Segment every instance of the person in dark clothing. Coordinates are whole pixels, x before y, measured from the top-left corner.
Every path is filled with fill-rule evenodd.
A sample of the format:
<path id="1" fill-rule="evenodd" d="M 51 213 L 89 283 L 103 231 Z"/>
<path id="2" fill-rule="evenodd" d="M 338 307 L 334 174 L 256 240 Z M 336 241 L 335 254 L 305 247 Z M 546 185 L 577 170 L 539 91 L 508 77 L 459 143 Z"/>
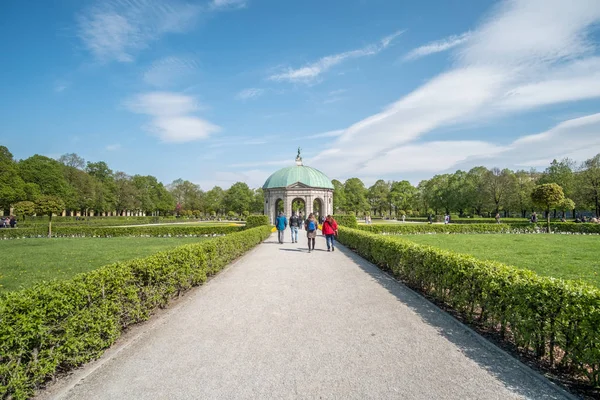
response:
<path id="1" fill-rule="evenodd" d="M 10 219 L 9 223 L 11 228 L 15 228 L 17 223 L 16 217 L 15 216 L 11 216 Z"/>
<path id="2" fill-rule="evenodd" d="M 297 243 L 298 239 L 298 231 L 300 223 L 298 216 L 294 213 L 293 212 L 292 216 L 289 221 L 289 225 L 291 230 L 291 235 L 292 243 Z"/>

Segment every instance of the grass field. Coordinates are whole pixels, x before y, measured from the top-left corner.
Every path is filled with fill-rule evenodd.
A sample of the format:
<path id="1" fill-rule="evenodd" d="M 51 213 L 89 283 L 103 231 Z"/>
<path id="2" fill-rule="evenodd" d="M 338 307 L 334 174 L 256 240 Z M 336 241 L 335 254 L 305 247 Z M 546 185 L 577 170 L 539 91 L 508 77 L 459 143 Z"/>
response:
<path id="1" fill-rule="evenodd" d="M 435 235 L 402 235 L 403 238 L 422 244 L 430 245 L 459 253 L 469 254 L 484 260 L 493 260 L 521 268 L 532 270 L 542 275 L 566 279 L 581 279 L 600 288 L 600 237 L 596 236 L 562 235 L 553 235 L 467 234 L 454 235 L 442 234 Z"/>
<path id="2" fill-rule="evenodd" d="M 195 243 L 208 238 L 144 238 L 120 237 L 118 238 L 71 238 L 10 240 L 0 241 L 0 252 L 2 259 L 0 266 L 0 293 L 26 287 L 38 282 L 56 279 L 67 279 L 78 273 L 85 272 L 110 263 L 146 256 L 167 249 L 190 243 Z"/>

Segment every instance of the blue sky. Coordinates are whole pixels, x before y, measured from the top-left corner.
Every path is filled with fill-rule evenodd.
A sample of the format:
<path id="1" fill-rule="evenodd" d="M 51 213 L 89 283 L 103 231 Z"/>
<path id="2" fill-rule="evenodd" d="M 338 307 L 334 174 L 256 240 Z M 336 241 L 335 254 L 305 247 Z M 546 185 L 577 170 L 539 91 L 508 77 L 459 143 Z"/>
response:
<path id="1" fill-rule="evenodd" d="M 341 181 L 355 175 L 370 183 L 379 178 L 417 182 L 436 174 L 476 166 L 543 169 L 553 158 L 571 157 L 579 162 L 600 152 L 600 57 L 598 52 L 600 4 L 597 0 L 432 1 L 348 0 L 316 1 L 244 0 L 164 1 L 154 0 L 53 0 L 24 4 L 13 0 L 0 5 L 0 141 L 20 160 L 36 153 L 56 157 L 73 151 L 89 161 L 106 161 L 113 169 L 133 174 L 152 174 L 167 184 L 180 177 L 198 183 L 205 189 L 244 181 L 256 188 L 276 169 L 293 164 L 297 147 L 301 145 L 306 163 Z"/>

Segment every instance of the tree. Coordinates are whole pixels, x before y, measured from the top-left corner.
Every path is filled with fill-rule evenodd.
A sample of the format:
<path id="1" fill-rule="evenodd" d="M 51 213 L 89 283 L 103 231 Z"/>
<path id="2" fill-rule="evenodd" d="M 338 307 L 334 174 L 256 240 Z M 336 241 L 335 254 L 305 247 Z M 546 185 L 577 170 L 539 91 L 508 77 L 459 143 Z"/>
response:
<path id="1" fill-rule="evenodd" d="M 466 192 L 467 194 L 468 202 L 473 209 L 475 215 L 482 215 L 483 211 L 489 206 L 490 202 L 486 192 L 486 177 L 489 171 L 484 166 L 477 166 L 468 171 L 465 182 L 467 186 Z"/>
<path id="2" fill-rule="evenodd" d="M 77 169 L 82 170 L 85 168 L 86 164 L 85 160 L 81 157 L 74 153 L 69 153 L 62 155 L 58 160 L 58 161 L 66 166 Z"/>
<path id="3" fill-rule="evenodd" d="M 254 190 L 253 197 L 250 209 L 250 213 L 261 214 L 264 212 L 264 202 L 265 202 L 263 190 L 262 188 L 259 188 Z"/>
<path id="4" fill-rule="evenodd" d="M 548 184 L 537 185 L 532 192 L 531 197 L 534 204 L 544 208 L 546 212 L 547 224 L 547 230 L 550 234 L 550 209 L 559 206 L 564 199 L 564 194 L 562 188 L 558 185 L 554 183 L 550 183 Z"/>
<path id="5" fill-rule="evenodd" d="M 8 148 L 4 146 L 0 146 L 0 209 L 9 209 L 12 204 L 17 201 L 26 199 L 26 194 L 24 190 L 25 183 L 24 182 L 19 174 L 18 166 Z"/>
<path id="6" fill-rule="evenodd" d="M 514 193 L 511 199 L 513 202 L 513 208 L 519 210 L 522 218 L 526 218 L 526 213 L 534 207 L 531 198 L 531 194 L 535 186 L 535 175 L 533 171 L 529 171 L 520 170 L 515 173 Z"/>
<path id="7" fill-rule="evenodd" d="M 579 174 L 579 185 L 578 185 L 580 193 L 579 197 L 587 204 L 593 207 L 596 216 L 600 216 L 600 154 L 598 154 L 594 157 L 587 160 L 582 164 L 580 173 Z"/>
<path id="8" fill-rule="evenodd" d="M 489 197 L 494 207 L 494 212 L 498 213 L 501 205 L 505 200 L 509 192 L 511 184 L 513 172 L 507 169 L 500 170 L 499 168 L 494 168 L 485 174 L 485 182 L 484 186 Z"/>
<path id="9" fill-rule="evenodd" d="M 218 186 L 214 186 L 211 190 L 207 191 L 204 197 L 205 205 L 205 212 L 215 213 L 214 217 L 218 214 L 223 214 L 224 207 L 223 202 L 225 194 L 224 190 Z"/>
<path id="10" fill-rule="evenodd" d="M 34 214 L 36 206 L 34 202 L 28 201 L 20 201 L 22 202 L 18 202 L 13 205 L 15 214 L 18 216 L 22 216 L 24 221 L 26 216 L 30 216 Z"/>
<path id="11" fill-rule="evenodd" d="M 568 158 L 566 158 L 558 162 L 555 158 L 547 169 L 541 175 L 538 181 L 539 184 L 552 183 L 558 184 L 563 190 L 565 197 L 572 198 L 574 190 L 574 174 L 573 170 L 575 166 L 574 162 Z M 555 209 L 554 217 L 556 217 L 556 211 Z"/>
<path id="12" fill-rule="evenodd" d="M 62 199 L 56 196 L 48 195 L 44 195 L 37 199 L 35 209 L 36 213 L 40 215 L 49 215 L 48 237 L 51 237 L 52 218 L 53 214 L 58 214 L 64 210 L 64 203 Z"/>
<path id="13" fill-rule="evenodd" d="M 199 185 L 193 183 L 187 180 L 177 179 L 170 184 L 168 188 L 174 198 L 176 203 L 181 205 L 182 209 L 186 210 L 203 209 L 203 199 L 204 195 Z"/>
<path id="14" fill-rule="evenodd" d="M 562 217 L 565 218 L 566 216 L 566 211 L 570 210 L 574 210 L 575 206 L 575 205 L 574 201 L 570 199 L 565 197 L 560 203 L 557 207 L 563 212 Z"/>
<path id="15" fill-rule="evenodd" d="M 42 195 L 50 195 L 65 199 L 69 193 L 68 184 L 63 173 L 62 164 L 55 160 L 41 155 L 35 155 L 18 163 L 20 175 L 24 182 L 35 183 L 39 188 Z"/>
<path id="16" fill-rule="evenodd" d="M 253 198 L 253 193 L 246 183 L 240 182 L 235 182 L 226 192 L 223 201 L 225 208 L 231 211 L 234 211 L 240 215 L 245 211 L 249 210 L 249 208 Z"/>
<path id="17" fill-rule="evenodd" d="M 340 181 L 333 179 L 332 183 L 334 187 L 333 198 L 333 208 L 334 214 L 342 211 L 346 209 L 346 198 L 344 190 L 344 184 Z"/>
<path id="18" fill-rule="evenodd" d="M 113 178 L 113 172 L 108 166 L 105 162 L 101 161 L 99 162 L 88 162 L 86 168 L 86 172 L 93 176 L 102 182 L 105 182 Z"/>
<path id="19" fill-rule="evenodd" d="M 344 184 L 344 192 L 346 199 L 346 211 L 353 211 L 357 214 L 360 212 L 365 211 L 369 209 L 369 204 L 366 197 L 367 191 L 365 187 L 363 182 L 358 178 L 349 178 Z"/>
<path id="20" fill-rule="evenodd" d="M 394 209 L 395 214 L 398 215 L 399 209 L 404 210 L 410 210 L 413 208 L 412 205 L 415 200 L 417 193 L 417 188 L 411 185 L 409 181 L 405 180 L 397 182 L 392 182 L 390 190 L 389 198 L 390 204 Z"/>
<path id="21" fill-rule="evenodd" d="M 381 217 L 382 215 L 382 211 L 389 207 L 389 199 L 390 185 L 383 180 L 380 179 L 373 184 L 368 190 L 367 196 L 371 207 L 375 214 L 378 210 Z"/>

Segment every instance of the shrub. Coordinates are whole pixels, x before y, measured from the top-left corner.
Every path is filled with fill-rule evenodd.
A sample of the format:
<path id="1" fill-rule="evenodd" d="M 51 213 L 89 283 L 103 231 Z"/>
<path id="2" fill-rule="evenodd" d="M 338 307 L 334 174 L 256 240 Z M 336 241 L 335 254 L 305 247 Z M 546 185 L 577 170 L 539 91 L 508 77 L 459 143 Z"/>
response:
<path id="1" fill-rule="evenodd" d="M 268 216 L 264 215 L 248 215 L 246 218 L 246 229 L 253 228 L 258 226 L 269 225 L 269 220 Z"/>
<path id="2" fill-rule="evenodd" d="M 432 224 L 382 224 L 362 225 L 357 228 L 368 232 L 384 234 L 416 234 L 439 233 L 539 233 L 546 232 L 546 226 L 528 223 L 514 223 L 508 224 L 502 223 L 500 224 L 450 224 L 446 225 Z M 550 223 L 553 232 L 558 233 L 589 234 L 600 234 L 600 224 L 582 223 Z"/>
<path id="3" fill-rule="evenodd" d="M 358 226 L 357 220 L 355 216 L 353 215 L 333 215 L 333 217 L 340 226 L 344 226 L 352 228 L 357 228 Z"/>
<path id="4" fill-rule="evenodd" d="M 110 237 L 133 236 L 187 236 L 220 235 L 238 232 L 244 228 L 240 226 L 229 225 L 211 226 L 169 225 L 153 226 L 143 225 L 141 226 L 113 227 L 77 226 L 61 226 L 53 228 L 52 237 Z M 37 237 L 45 234 L 46 230 L 38 228 L 32 228 L 4 229 L 0 230 L 0 239 L 31 237 Z"/>
<path id="5" fill-rule="evenodd" d="M 559 365 L 568 368 L 574 375 L 584 377 L 593 385 L 600 385 L 600 290 L 583 283 L 539 276 L 532 271 L 522 270 L 494 262 L 480 260 L 427 246 L 416 244 L 404 239 L 386 237 L 348 228 L 340 228 L 339 241 L 355 250 L 361 255 L 376 264 L 388 270 L 414 288 L 446 304 L 462 314 L 469 321 L 477 320 L 484 328 L 498 331 L 502 338 L 512 341 L 518 348 L 531 352 L 538 360 L 544 360 L 553 368 Z"/>
<path id="6" fill-rule="evenodd" d="M 84 274 L 80 274 L 70 280 L 39 284 L 24 290 L 5 294 L 0 297 L 0 398 L 26 399 L 30 397 L 37 386 L 60 371 L 66 371 L 97 357 L 117 339 L 125 327 L 147 319 L 157 307 L 163 307 L 174 297 L 193 286 L 200 285 L 211 275 L 215 274 L 230 262 L 266 239 L 271 233 L 268 226 L 247 230 L 211 240 L 183 246 L 144 258 L 112 264 Z"/>

